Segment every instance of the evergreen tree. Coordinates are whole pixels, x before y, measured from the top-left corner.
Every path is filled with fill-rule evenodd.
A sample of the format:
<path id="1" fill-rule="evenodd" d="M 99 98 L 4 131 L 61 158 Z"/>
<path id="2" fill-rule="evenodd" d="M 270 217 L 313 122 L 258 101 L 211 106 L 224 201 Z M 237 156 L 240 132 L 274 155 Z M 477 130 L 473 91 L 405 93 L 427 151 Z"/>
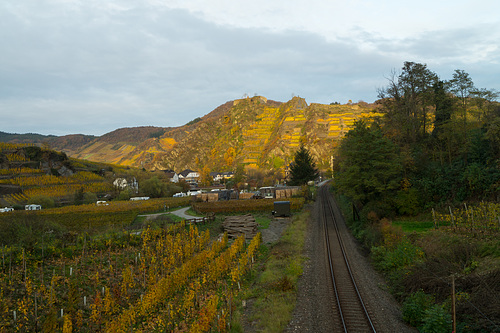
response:
<path id="1" fill-rule="evenodd" d="M 295 155 L 294 160 L 291 164 L 290 169 L 290 185 L 303 185 L 310 181 L 314 180 L 318 178 L 319 172 L 309 152 L 302 144 L 299 149 Z"/>

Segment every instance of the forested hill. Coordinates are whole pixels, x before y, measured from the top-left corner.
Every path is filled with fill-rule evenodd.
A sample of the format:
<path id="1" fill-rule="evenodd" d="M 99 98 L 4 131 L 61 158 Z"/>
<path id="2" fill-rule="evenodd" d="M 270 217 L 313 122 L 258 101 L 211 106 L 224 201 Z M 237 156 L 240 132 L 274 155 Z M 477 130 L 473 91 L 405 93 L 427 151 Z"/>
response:
<path id="1" fill-rule="evenodd" d="M 376 115 L 374 106 L 363 102 L 355 104 L 341 105 L 308 104 L 303 98 L 295 97 L 285 103 L 269 100 L 264 97 L 258 96 L 226 102 L 201 118 L 195 119 L 184 126 L 173 128 L 151 127 L 136 127 L 119 129 L 99 137 L 77 135 L 73 136 L 37 138 L 36 143 L 44 142 L 53 149 L 66 152 L 69 156 L 93 161 L 145 168 L 149 170 L 172 169 L 179 172 L 187 168 L 198 170 L 208 168 L 213 171 L 234 171 L 238 165 L 243 165 L 284 171 L 285 165 L 293 160 L 293 155 L 301 143 L 305 144 L 310 150 L 320 169 L 326 170 L 330 168 L 332 150 L 338 144 L 339 140 L 353 125 L 356 119 L 371 119 Z"/>
<path id="2" fill-rule="evenodd" d="M 55 150 L 64 152 L 70 155 L 85 145 L 96 139 L 96 137 L 91 135 L 75 134 L 62 136 L 48 135 L 44 135 L 32 133 L 19 134 L 15 133 L 0 132 L 0 142 L 15 144 L 35 144 L 41 146 L 45 145 L 50 147 Z"/>

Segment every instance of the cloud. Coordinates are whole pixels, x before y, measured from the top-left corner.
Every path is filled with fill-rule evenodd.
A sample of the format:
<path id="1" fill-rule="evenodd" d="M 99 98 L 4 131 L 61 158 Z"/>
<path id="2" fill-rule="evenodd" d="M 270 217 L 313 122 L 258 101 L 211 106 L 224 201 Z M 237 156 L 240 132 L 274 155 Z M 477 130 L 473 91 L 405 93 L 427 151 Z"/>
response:
<path id="1" fill-rule="evenodd" d="M 384 77 L 395 67 L 401 67 L 405 60 L 427 63 L 432 70 L 449 77 L 456 68 L 473 69 L 472 78 L 487 83 L 498 84 L 484 79 L 498 77 L 498 33 L 493 33 L 495 24 L 487 22 L 472 28 L 431 29 L 430 25 L 419 33 L 396 38 L 384 32 L 392 25 L 382 24 L 375 30 L 376 24 L 385 18 L 370 21 L 366 18 L 383 10 L 388 4 L 384 3 L 376 12 L 363 11 L 355 15 L 345 3 L 319 5 L 323 12 L 309 8 L 306 1 L 297 1 L 297 7 L 289 5 L 280 10 L 281 2 L 261 6 L 219 1 L 210 4 L 193 1 L 106 1 L 53 0 L 43 4 L 38 1 L 7 1 L 0 12 L 0 38 L 6 46 L 0 56 L 0 111 L 3 120 L 0 130 L 10 132 L 34 132 L 57 135 L 75 133 L 100 135 L 118 128 L 144 125 L 163 126 L 178 126 L 205 114 L 226 101 L 249 95 L 259 94 L 275 100 L 285 101 L 298 94 L 309 102 L 325 103 L 364 100 L 370 102 L 377 98 L 377 89 L 387 84 Z"/>

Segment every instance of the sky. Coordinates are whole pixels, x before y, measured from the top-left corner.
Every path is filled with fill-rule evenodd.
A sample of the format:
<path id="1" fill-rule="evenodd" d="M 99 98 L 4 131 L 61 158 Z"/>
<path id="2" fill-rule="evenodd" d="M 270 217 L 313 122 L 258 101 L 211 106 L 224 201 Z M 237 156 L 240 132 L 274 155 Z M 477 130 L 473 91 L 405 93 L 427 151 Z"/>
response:
<path id="1" fill-rule="evenodd" d="M 423 63 L 443 80 L 449 80 L 457 69 L 467 71 L 477 88 L 500 90 L 500 0 L 453 1 L 357 0 L 252 0 L 2 0 L 0 4 L 0 131 L 11 133 L 38 133 L 48 135 L 85 134 L 99 136 L 123 127 L 150 126 L 177 127 L 206 114 L 227 101 L 257 95 L 273 100 L 285 102 L 296 96 L 303 97 L 309 103 L 376 101 L 379 90 L 388 86 L 388 79 L 393 72 L 399 73 L 405 61 Z"/>

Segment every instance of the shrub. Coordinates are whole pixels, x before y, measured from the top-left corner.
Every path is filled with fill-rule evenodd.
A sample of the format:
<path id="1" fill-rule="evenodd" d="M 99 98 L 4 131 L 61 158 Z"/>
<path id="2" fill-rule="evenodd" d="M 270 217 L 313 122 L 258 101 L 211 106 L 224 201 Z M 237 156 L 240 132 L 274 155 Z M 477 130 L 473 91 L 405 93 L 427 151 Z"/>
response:
<path id="1" fill-rule="evenodd" d="M 89 192 L 85 192 L 83 195 L 83 202 L 84 204 L 88 204 L 95 203 L 97 200 L 97 195 L 95 193 Z"/>
<path id="2" fill-rule="evenodd" d="M 404 236 L 401 226 L 395 226 L 387 219 L 382 219 L 380 227 L 380 231 L 383 238 L 384 246 L 388 248 L 394 248 L 397 244 L 401 242 Z"/>
<path id="3" fill-rule="evenodd" d="M 360 213 L 362 219 L 368 222 L 369 218 L 368 216 L 369 214 L 371 219 L 373 216 L 377 216 L 379 219 L 386 218 L 393 218 L 394 214 L 394 210 L 392 206 L 389 202 L 380 200 L 381 201 L 371 201 L 364 205 Z"/>
<path id="4" fill-rule="evenodd" d="M 416 188 L 411 188 L 405 191 L 403 190 L 398 191 L 396 196 L 394 200 L 396 207 L 400 215 L 408 215 L 412 216 L 416 215 L 419 211 L 418 192 Z"/>
<path id="5" fill-rule="evenodd" d="M 408 239 L 405 238 L 393 248 L 388 248 L 384 246 L 376 247 L 372 247 L 372 255 L 377 267 L 386 272 L 390 272 L 396 270 L 404 268 L 408 268 L 422 261 L 424 257 L 424 254 L 421 248 L 410 242 Z"/>
<path id="6" fill-rule="evenodd" d="M 124 190 L 120 192 L 116 199 L 116 200 L 121 201 L 125 201 L 130 200 L 131 194 L 130 190 Z"/>
<path id="7" fill-rule="evenodd" d="M 55 205 L 54 200 L 46 196 L 38 195 L 40 196 L 35 196 L 29 199 L 28 203 L 31 204 L 37 204 L 42 206 L 42 208 L 53 208 Z"/>
<path id="8" fill-rule="evenodd" d="M 451 329 L 451 315 L 441 306 L 437 304 L 424 311 L 423 325 L 420 330 L 421 332 L 430 333 L 434 333 L 449 332 Z"/>
<path id="9" fill-rule="evenodd" d="M 411 325 L 415 327 L 422 325 L 425 313 L 426 310 L 432 306 L 434 302 L 434 298 L 421 290 L 419 290 L 408 297 L 404 302 L 402 308 L 402 316 L 404 321 Z"/>

